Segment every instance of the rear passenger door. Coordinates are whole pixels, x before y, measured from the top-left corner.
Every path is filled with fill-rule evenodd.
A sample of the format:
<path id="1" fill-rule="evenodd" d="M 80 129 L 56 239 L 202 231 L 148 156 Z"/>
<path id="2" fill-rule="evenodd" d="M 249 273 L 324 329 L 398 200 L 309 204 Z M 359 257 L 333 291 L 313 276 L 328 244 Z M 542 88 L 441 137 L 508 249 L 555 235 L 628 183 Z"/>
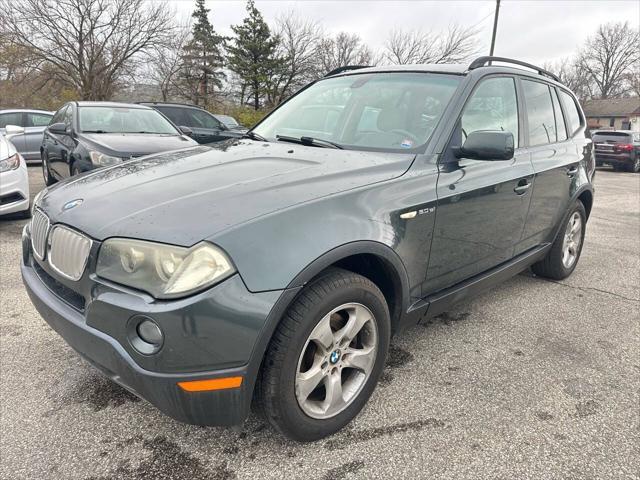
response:
<path id="1" fill-rule="evenodd" d="M 526 109 L 525 122 L 526 137 L 535 174 L 535 178 L 530 208 L 522 238 L 516 249 L 516 254 L 543 243 L 550 242 L 556 227 L 567 210 L 571 196 L 572 179 L 579 173 L 578 165 L 580 160 L 577 146 L 568 134 L 568 126 L 561 106 L 556 88 L 545 82 L 530 79 L 520 78 L 520 85 Z"/>
<path id="2" fill-rule="evenodd" d="M 424 296 L 451 286 L 488 270 L 511 259 L 514 254 L 514 247 L 521 237 L 529 207 L 533 174 L 528 152 L 521 148 L 521 125 L 515 78 L 511 76 L 491 76 L 480 81 L 467 101 L 447 151 L 462 144 L 467 135 L 477 130 L 501 130 L 513 133 L 515 145 L 515 154 L 513 159 L 486 161 L 462 158 L 457 161 L 446 160 L 440 167 L 437 189 L 438 200 L 435 224 L 427 276 L 423 289 Z"/>

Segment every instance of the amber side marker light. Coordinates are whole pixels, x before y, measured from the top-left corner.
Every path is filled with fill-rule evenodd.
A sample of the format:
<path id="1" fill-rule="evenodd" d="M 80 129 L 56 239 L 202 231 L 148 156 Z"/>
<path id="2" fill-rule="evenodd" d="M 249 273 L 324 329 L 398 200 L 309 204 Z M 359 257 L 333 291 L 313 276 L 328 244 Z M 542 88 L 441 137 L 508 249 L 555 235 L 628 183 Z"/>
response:
<path id="1" fill-rule="evenodd" d="M 244 377 L 230 377 L 193 381 L 177 382 L 178 386 L 184 390 L 189 392 L 210 391 L 228 389 L 237 388 L 241 386 Z"/>

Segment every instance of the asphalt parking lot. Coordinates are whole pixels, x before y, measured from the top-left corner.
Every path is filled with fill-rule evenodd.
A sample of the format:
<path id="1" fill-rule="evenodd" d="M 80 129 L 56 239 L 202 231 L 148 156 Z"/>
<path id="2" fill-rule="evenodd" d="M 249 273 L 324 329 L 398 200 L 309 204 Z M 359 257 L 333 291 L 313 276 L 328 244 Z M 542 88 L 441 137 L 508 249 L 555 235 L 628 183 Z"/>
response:
<path id="1" fill-rule="evenodd" d="M 0 477 L 4 479 L 212 479 L 297 478 L 334 479 L 359 478 L 640 478 L 640 175 L 604 170 L 597 172 L 595 205 L 588 225 L 583 255 L 573 276 L 562 282 L 545 281 L 526 272 L 481 296 L 394 339 L 389 362 L 374 397 L 355 422 L 334 437 L 312 444 L 298 444 L 285 440 L 254 415 L 238 430 L 197 427 L 178 423 L 106 379 L 84 362 L 50 329 L 33 308 L 22 285 L 19 272 L 20 233 L 25 221 L 0 221 L 0 395 Z M 32 196 L 42 187 L 40 166 L 31 166 Z"/>

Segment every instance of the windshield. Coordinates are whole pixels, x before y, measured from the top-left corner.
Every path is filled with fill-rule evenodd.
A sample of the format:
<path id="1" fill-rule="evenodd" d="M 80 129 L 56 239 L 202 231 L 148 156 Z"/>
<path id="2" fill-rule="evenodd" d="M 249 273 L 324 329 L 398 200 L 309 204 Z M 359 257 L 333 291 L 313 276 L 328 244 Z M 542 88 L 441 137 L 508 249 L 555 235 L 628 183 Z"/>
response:
<path id="1" fill-rule="evenodd" d="M 353 75 L 324 79 L 311 86 L 281 106 L 252 131 L 272 142 L 279 136 L 290 137 L 307 137 L 334 142 L 346 148 L 400 151 L 412 150 L 426 143 L 460 82 L 460 76 L 420 73 L 377 73 Z"/>
<path id="2" fill-rule="evenodd" d="M 142 133 L 179 135 L 180 133 L 171 123 L 158 112 L 152 109 L 131 108 L 123 107 L 105 107 L 92 106 L 88 107 L 79 107 L 79 127 L 81 131 L 88 133 Z"/>

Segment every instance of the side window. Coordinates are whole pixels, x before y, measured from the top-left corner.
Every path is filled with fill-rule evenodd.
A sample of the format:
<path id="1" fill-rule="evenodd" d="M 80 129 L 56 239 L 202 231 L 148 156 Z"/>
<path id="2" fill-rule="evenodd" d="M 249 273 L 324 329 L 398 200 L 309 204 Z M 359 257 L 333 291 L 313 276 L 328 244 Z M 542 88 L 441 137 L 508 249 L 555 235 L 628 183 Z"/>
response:
<path id="1" fill-rule="evenodd" d="M 39 127 L 48 125 L 52 117 L 51 115 L 42 114 L 34 113 L 27 113 L 27 127 Z"/>
<path id="2" fill-rule="evenodd" d="M 192 109 L 188 109 L 185 116 L 186 116 L 189 122 L 187 126 L 191 127 L 215 129 L 220 128 L 220 122 L 212 116 L 206 112 L 200 110 Z"/>
<path id="3" fill-rule="evenodd" d="M 555 88 L 551 88 L 552 98 L 556 124 L 556 132 L 558 141 L 563 141 L 567 139 L 567 134 L 565 124 L 564 116 L 558 99 L 557 92 Z"/>
<path id="4" fill-rule="evenodd" d="M 543 83 L 523 79 L 522 83 L 523 87 L 527 111 L 529 135 L 529 145 L 533 146 L 547 144 L 556 142 L 555 121 L 554 112 L 549 87 Z"/>
<path id="5" fill-rule="evenodd" d="M 72 125 L 72 116 L 73 110 L 71 106 L 69 104 L 66 109 L 62 120 L 67 126 L 68 127 Z"/>
<path id="6" fill-rule="evenodd" d="M 4 128 L 8 125 L 23 126 L 23 119 L 22 121 L 23 116 L 22 112 L 12 112 L 8 113 L 0 114 L 0 128 Z"/>
<path id="7" fill-rule="evenodd" d="M 64 106 L 56 112 L 51 120 L 50 124 L 63 122 L 64 114 L 66 110 L 67 106 Z"/>
<path id="8" fill-rule="evenodd" d="M 178 108 L 166 107 L 158 107 L 157 110 L 159 111 L 175 124 L 175 125 L 180 126 L 190 126 L 185 123 L 183 118 L 182 109 Z"/>
<path id="9" fill-rule="evenodd" d="M 582 123 L 581 120 L 581 116 L 578 110 L 578 108 L 572 96 L 563 90 L 559 90 L 559 95 L 561 100 L 564 105 L 567 116 L 568 123 L 570 131 L 568 136 L 572 136 L 580 127 Z"/>
<path id="10" fill-rule="evenodd" d="M 515 80 L 510 77 L 497 77 L 484 80 L 475 91 L 467 103 L 461 119 L 461 123 L 463 131 L 463 139 L 472 132 L 480 130 L 501 130 L 510 132 L 514 135 L 515 146 L 518 147 L 518 113 Z"/>

